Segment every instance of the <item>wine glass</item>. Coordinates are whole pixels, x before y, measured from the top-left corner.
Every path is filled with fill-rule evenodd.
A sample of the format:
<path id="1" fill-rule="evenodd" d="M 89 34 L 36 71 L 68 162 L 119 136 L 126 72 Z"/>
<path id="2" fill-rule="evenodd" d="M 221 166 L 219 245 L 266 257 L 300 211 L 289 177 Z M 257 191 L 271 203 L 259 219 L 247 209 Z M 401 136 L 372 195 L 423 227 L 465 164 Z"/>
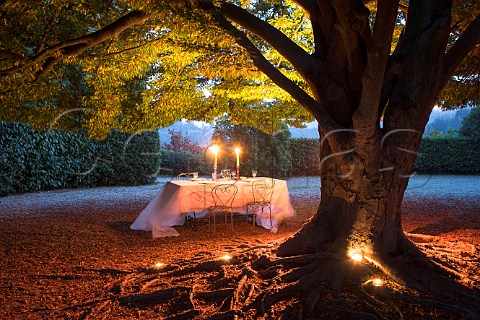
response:
<path id="1" fill-rule="evenodd" d="M 222 179 L 224 179 L 226 175 L 226 173 L 225 169 L 222 169 L 220 172 Z"/>
<path id="2" fill-rule="evenodd" d="M 256 170 L 252 170 L 252 177 L 255 178 L 256 178 L 257 172 Z"/>
<path id="3" fill-rule="evenodd" d="M 196 181 L 198 178 L 198 172 L 193 172 L 193 179 Z"/>

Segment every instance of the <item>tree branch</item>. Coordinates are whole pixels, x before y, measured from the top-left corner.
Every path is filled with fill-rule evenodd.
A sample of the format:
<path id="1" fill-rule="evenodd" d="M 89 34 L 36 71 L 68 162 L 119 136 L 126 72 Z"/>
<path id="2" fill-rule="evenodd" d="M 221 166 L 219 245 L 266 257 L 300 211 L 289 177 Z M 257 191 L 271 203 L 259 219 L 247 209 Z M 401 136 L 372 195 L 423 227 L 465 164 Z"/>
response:
<path id="1" fill-rule="evenodd" d="M 313 115 L 318 122 L 321 129 L 324 133 L 340 129 L 342 128 L 335 122 L 324 108 L 314 99 L 284 75 L 269 62 L 255 45 L 248 39 L 244 33 L 236 28 L 221 14 L 216 14 L 215 17 L 220 27 L 228 32 L 236 41 L 239 45 L 246 49 L 253 61 L 255 66 L 272 80 L 277 85 L 288 93 L 310 113 Z"/>
<path id="2" fill-rule="evenodd" d="M 318 7 L 316 1 L 312 0 L 292 0 L 305 11 L 306 11 L 309 16 L 316 15 L 318 15 Z"/>
<path id="3" fill-rule="evenodd" d="M 118 51 L 112 52 L 105 54 L 105 56 L 117 55 L 120 54 L 131 51 L 136 50 L 143 47 L 160 42 L 160 40 L 151 40 L 149 41 L 148 41 L 136 46 L 126 48 Z"/>
<path id="4" fill-rule="evenodd" d="M 369 137 L 374 131 L 375 126 L 378 120 L 378 108 L 380 100 L 384 75 L 389 55 L 393 32 L 394 31 L 398 5 L 398 0 L 395 1 L 380 1 L 378 4 L 377 14 L 375 20 L 373 34 L 371 44 L 367 51 L 368 62 L 364 73 L 362 77 L 363 86 L 361 99 L 359 107 L 354 116 L 354 129 L 360 129 L 359 126 L 363 126 L 362 130 Z"/>
<path id="5" fill-rule="evenodd" d="M 256 35 L 268 43 L 280 53 L 284 58 L 288 60 L 301 75 L 304 79 L 308 80 L 308 76 L 309 66 L 313 64 L 318 65 L 319 61 L 313 57 L 280 31 L 266 22 L 256 17 L 245 10 L 235 5 L 223 1 L 220 8 L 221 13 L 228 19 L 240 25 L 244 28 Z"/>
<path id="6" fill-rule="evenodd" d="M 397 8 L 399 10 L 406 14 L 408 13 L 408 6 L 406 6 L 402 4 L 398 3 Z M 363 0 L 363 4 L 366 5 L 370 3 L 377 2 L 377 3 L 380 1 L 376 0 Z"/>
<path id="7" fill-rule="evenodd" d="M 329 113 L 337 124 L 344 125 L 349 124 L 351 120 L 349 95 L 339 83 L 333 79 L 332 73 L 327 72 L 325 63 L 315 56 L 308 53 L 280 31 L 269 24 L 246 11 L 230 3 L 222 2 L 220 5 L 220 11 L 223 16 L 237 24 L 261 38 L 271 45 L 280 54 L 293 65 L 296 70 L 305 81 L 313 93 L 314 100 L 328 113 Z"/>
<path id="8" fill-rule="evenodd" d="M 19 66 L 0 71 L 0 76 L 6 76 L 14 74 L 29 67 L 46 59 L 41 69 L 37 74 L 38 77 L 46 73 L 52 65 L 66 57 L 75 56 L 96 45 L 108 39 L 118 37 L 119 34 L 130 27 L 144 23 L 148 17 L 145 13 L 135 10 L 120 18 L 112 23 L 97 31 L 88 35 L 59 43 L 49 48 L 43 50 L 29 59 L 27 63 Z"/>
<path id="9" fill-rule="evenodd" d="M 480 44 L 480 15 L 478 15 L 468 26 L 452 47 L 447 51 L 444 62 L 443 69 L 443 74 L 440 87 L 441 89 L 446 84 L 451 77 L 456 68 L 460 63 L 469 53 L 472 49 Z"/>
<path id="10" fill-rule="evenodd" d="M 384 96 L 386 107 L 384 111 L 383 132 L 387 132 L 399 129 L 418 130 L 422 132 L 430 114 L 439 91 L 439 84 L 442 73 L 448 39 L 451 29 L 452 0 L 410 0 L 409 5 L 409 13 L 404 30 L 399 40 L 392 57 L 392 65 L 390 71 L 395 73 L 389 80 L 394 82 L 390 88 L 388 96 Z M 401 145 L 405 143 L 399 136 L 398 139 L 389 139 L 390 143 Z M 415 144 L 420 142 L 421 134 L 413 138 Z"/>

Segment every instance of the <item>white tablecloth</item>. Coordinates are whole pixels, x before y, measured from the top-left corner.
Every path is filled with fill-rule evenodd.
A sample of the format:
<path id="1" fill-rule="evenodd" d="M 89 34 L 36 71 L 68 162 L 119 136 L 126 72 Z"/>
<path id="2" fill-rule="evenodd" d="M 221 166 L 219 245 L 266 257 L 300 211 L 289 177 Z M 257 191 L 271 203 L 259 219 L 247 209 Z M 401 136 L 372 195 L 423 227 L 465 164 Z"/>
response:
<path id="1" fill-rule="evenodd" d="M 197 217 L 202 217 L 207 213 L 206 209 L 214 203 L 210 192 L 214 186 L 220 183 L 235 183 L 238 188 L 238 193 L 233 203 L 234 212 L 246 213 L 246 203 L 253 200 L 253 196 L 251 191 L 252 179 L 245 181 L 197 181 L 181 180 L 169 181 L 140 214 L 131 226 L 131 229 L 136 230 L 152 231 L 153 238 L 171 236 L 177 236 L 180 234 L 171 226 L 180 225 L 184 225 L 186 214 L 190 212 L 195 212 Z M 270 222 L 269 209 L 263 211 L 265 213 L 257 212 L 257 224 L 276 233 L 282 220 L 294 215 L 295 212 L 290 203 L 289 195 L 286 181 L 275 179 L 275 183 L 274 192 L 272 198 L 272 223 Z"/>

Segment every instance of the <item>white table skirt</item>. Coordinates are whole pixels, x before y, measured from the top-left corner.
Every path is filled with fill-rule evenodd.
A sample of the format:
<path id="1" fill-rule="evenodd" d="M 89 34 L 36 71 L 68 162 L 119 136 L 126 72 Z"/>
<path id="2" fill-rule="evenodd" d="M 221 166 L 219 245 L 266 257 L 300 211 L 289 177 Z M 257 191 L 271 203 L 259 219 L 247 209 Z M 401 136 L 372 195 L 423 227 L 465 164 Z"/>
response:
<path id="1" fill-rule="evenodd" d="M 210 193 L 214 186 L 223 183 L 233 183 L 237 185 L 238 191 L 233 203 L 234 211 L 241 213 L 246 213 L 246 203 L 253 200 L 252 190 L 251 187 L 253 179 L 248 179 L 248 181 L 195 181 L 183 180 L 169 181 L 140 214 L 131 226 L 131 229 L 136 230 L 152 231 L 153 238 L 171 236 L 177 236 L 180 234 L 171 226 L 184 225 L 186 214 L 190 212 L 195 212 L 197 217 L 201 217 L 207 214 L 206 208 L 214 204 Z M 282 220 L 289 217 L 293 216 L 295 212 L 290 203 L 289 195 L 286 181 L 275 179 L 275 186 L 272 198 L 272 224 L 270 220 L 269 210 L 264 210 L 263 214 L 257 211 L 257 224 L 276 233 Z M 256 178 L 259 179 L 270 179 L 268 178 Z"/>

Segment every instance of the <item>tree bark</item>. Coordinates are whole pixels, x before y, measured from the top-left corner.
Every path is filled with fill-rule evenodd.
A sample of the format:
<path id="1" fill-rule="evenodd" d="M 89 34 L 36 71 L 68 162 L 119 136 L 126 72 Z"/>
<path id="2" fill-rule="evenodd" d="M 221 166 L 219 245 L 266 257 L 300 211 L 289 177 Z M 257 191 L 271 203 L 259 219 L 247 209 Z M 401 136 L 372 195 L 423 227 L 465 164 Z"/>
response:
<path id="1" fill-rule="evenodd" d="M 377 256 L 392 253 L 399 253 L 403 250 L 406 239 L 401 224 L 401 204 L 416 155 L 405 150 L 416 150 L 418 146 L 416 139 L 412 139 L 411 134 L 408 130 L 402 133 L 400 138 L 395 139 L 395 143 L 386 143 L 388 139 L 379 136 L 376 142 L 380 147 L 363 146 L 364 150 L 358 150 L 363 147 L 358 145 L 341 153 L 334 153 L 325 140 L 320 142 L 321 166 L 321 201 L 316 215 L 296 234 L 281 244 L 277 252 L 278 256 L 288 256 L 320 252 L 335 252 L 346 255 L 352 251 L 361 251 L 364 255 Z M 394 144 L 398 141 L 404 141 L 401 147 Z M 349 145 L 349 138 L 345 137 L 345 145 Z"/>

